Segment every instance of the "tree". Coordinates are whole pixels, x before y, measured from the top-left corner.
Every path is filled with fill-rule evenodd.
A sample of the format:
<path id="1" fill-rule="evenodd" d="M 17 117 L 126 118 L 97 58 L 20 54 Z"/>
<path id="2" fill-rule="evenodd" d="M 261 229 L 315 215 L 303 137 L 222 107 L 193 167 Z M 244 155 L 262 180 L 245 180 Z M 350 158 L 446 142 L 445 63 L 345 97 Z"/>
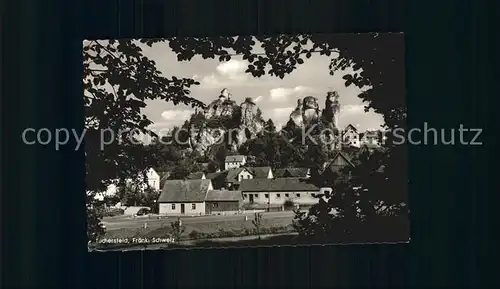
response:
<path id="1" fill-rule="evenodd" d="M 183 179 L 190 175 L 192 173 L 202 171 L 202 166 L 198 163 L 197 163 L 195 159 L 188 157 L 179 162 L 173 169 L 171 174 L 170 179 Z"/>
<path id="2" fill-rule="evenodd" d="M 149 207 L 151 211 L 157 213 L 158 211 L 158 206 L 157 202 L 160 195 L 160 191 L 150 187 L 147 187 L 144 191 L 142 195 L 141 205 Z"/>
<path id="3" fill-rule="evenodd" d="M 262 213 L 256 213 L 254 214 L 254 218 L 252 221 L 253 226 L 254 226 L 256 233 L 258 235 L 259 241 L 261 238 L 261 234 L 262 222 L 263 216 L 262 218 Z"/>
<path id="4" fill-rule="evenodd" d="M 265 124 L 264 127 L 266 133 L 272 133 L 270 134 L 276 133 L 276 127 L 272 119 L 268 119 Z"/>
<path id="5" fill-rule="evenodd" d="M 94 242 L 104 233 L 100 224 L 100 217 L 95 211 L 97 206 L 94 197 L 96 193 L 104 191 L 113 180 L 130 178 L 136 180 L 139 172 L 150 166 L 155 164 L 155 159 L 145 152 L 145 146 L 140 140 L 141 135 L 157 136 L 148 127 L 152 122 L 140 112 L 145 106 L 145 100 L 158 99 L 170 101 L 175 104 L 182 103 L 197 107 L 204 107 L 203 103 L 188 96 L 190 92 L 189 87 L 198 83 L 191 79 L 173 77 L 169 78 L 162 76 L 155 66 L 154 62 L 143 55 L 137 41 L 129 40 L 122 40 L 98 41 L 84 41 L 83 48 L 83 76 L 85 113 L 86 119 L 85 123 L 86 181 L 87 192 L 89 196 L 87 200 L 88 232 L 89 241 Z"/>
<path id="6" fill-rule="evenodd" d="M 185 227 L 183 226 L 180 218 L 177 218 L 177 220 L 173 222 L 171 222 L 172 238 L 173 238 L 175 243 L 179 243 L 181 241 L 182 235 L 185 231 Z"/>
<path id="7" fill-rule="evenodd" d="M 361 153 L 355 161 L 357 165 L 348 171 L 343 171 L 343 177 L 334 172 L 327 171 L 317 179 L 313 178 L 313 182 L 319 185 L 327 185 L 335 183 L 334 192 L 320 199 L 319 203 L 313 206 L 307 214 L 297 213 L 294 221 L 294 225 L 301 235 L 310 236 L 320 239 L 331 241 L 401 241 L 408 237 L 408 212 L 407 207 L 406 178 L 388 170 L 400 170 L 399 165 L 391 163 L 391 156 L 387 155 L 388 151 L 381 150 L 373 153 L 365 152 Z"/>
<path id="8" fill-rule="evenodd" d="M 136 206 L 141 205 L 142 201 L 142 191 L 140 187 L 134 183 L 130 182 L 132 181 L 122 182 L 118 187 L 117 192 L 118 199 L 121 202 L 126 206 Z"/>
<path id="9" fill-rule="evenodd" d="M 154 161 L 150 155 L 144 153 L 144 146 L 133 141 L 137 131 L 151 135 L 146 126 L 151 122 L 140 114 L 140 108 L 144 106 L 144 100 L 156 98 L 203 107 L 202 103 L 189 97 L 189 86 L 199 84 L 192 79 L 164 78 L 156 69 L 153 62 L 142 55 L 141 48 L 133 40 L 103 42 L 93 41 L 84 43 L 84 77 L 86 112 L 86 127 L 92 128 L 86 135 L 87 167 L 87 188 L 92 192 L 104 190 L 110 180 L 118 178 L 134 177 L 138 171 Z M 169 39 L 169 46 L 177 55 L 178 61 L 188 61 L 197 54 L 205 58 L 217 58 L 221 61 L 231 60 L 232 53 L 241 54 L 249 63 L 246 72 L 256 77 L 266 74 L 283 78 L 316 52 L 331 57 L 329 66 L 331 75 L 353 66 L 353 71 L 344 76 L 346 86 L 368 87 L 359 97 L 368 104 L 365 109 L 371 109 L 383 115 L 387 128 L 405 127 L 406 113 L 404 75 L 399 69 L 404 63 L 403 45 L 404 41 L 402 35 L 376 33 L 364 36 L 347 34 L 334 36 L 324 35 L 284 35 L 256 37 L 245 36 L 235 37 L 215 37 L 177 38 Z M 118 137 L 120 141 L 107 146 L 105 150 L 101 152 L 99 129 L 109 128 L 115 131 L 121 129 L 125 132 Z M 400 157 L 398 167 L 406 167 L 404 154 L 397 152 L 391 155 L 391 164 L 398 163 L 393 160 Z M 141 42 L 149 46 L 167 39 L 142 39 Z M 256 53 L 253 47 L 255 40 L 259 41 L 265 53 Z M 394 178 L 401 177 L 405 173 L 394 169 L 386 171 L 396 174 Z M 359 45 L 361 36 L 371 41 L 369 45 Z M 109 83 L 107 90 L 102 87 Z"/>

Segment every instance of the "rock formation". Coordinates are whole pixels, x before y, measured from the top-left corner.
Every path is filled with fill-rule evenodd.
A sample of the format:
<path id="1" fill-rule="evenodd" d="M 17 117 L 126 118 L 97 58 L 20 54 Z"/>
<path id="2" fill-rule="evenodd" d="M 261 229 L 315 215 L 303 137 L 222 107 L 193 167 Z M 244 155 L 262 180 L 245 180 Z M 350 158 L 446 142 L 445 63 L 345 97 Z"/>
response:
<path id="1" fill-rule="evenodd" d="M 338 117 L 340 110 L 340 105 L 338 100 L 339 96 L 337 92 L 333 91 L 334 92 L 328 92 L 327 97 L 325 103 L 325 109 L 323 110 L 322 117 L 325 122 L 330 123 L 333 128 L 338 128 Z"/>
<path id="2" fill-rule="evenodd" d="M 219 116 L 228 117 L 232 116 L 234 111 L 237 107 L 236 103 L 230 99 L 230 94 L 226 88 L 221 91 L 220 97 L 209 104 L 206 110 L 205 115 L 207 119 Z"/>
<path id="3" fill-rule="evenodd" d="M 304 98 L 302 108 L 303 106 L 303 118 L 304 124 L 308 125 L 311 124 L 319 119 L 319 108 L 318 99 L 312 96 L 308 96 Z"/>
<path id="4" fill-rule="evenodd" d="M 302 99 L 298 99 L 296 108 L 295 109 L 290 115 L 290 118 L 296 126 L 301 127 L 303 126 L 303 104 Z"/>
<path id="5" fill-rule="evenodd" d="M 204 121 L 200 121 L 200 116 L 194 114 L 191 118 L 191 121 L 196 120 L 196 126 L 191 125 L 190 132 L 190 144 L 192 149 L 202 153 L 207 152 L 210 147 L 217 143 L 222 143 L 223 138 L 231 140 L 231 149 L 236 150 L 238 147 L 249 139 L 253 139 L 263 130 L 264 122 L 260 114 L 260 110 L 251 98 L 247 98 L 239 107 L 231 98 L 231 95 L 227 89 L 223 89 L 219 97 L 208 105 L 202 117 Z M 228 139 L 227 131 L 234 129 L 234 133 Z"/>
<path id="6" fill-rule="evenodd" d="M 238 134 L 238 140 L 237 142 L 239 146 L 248 140 L 256 137 L 258 133 L 262 132 L 264 127 L 264 121 L 261 115 L 260 109 L 256 105 L 251 98 L 247 98 L 240 106 L 240 110 L 241 114 L 240 123 Z"/>
<path id="7" fill-rule="evenodd" d="M 190 132 L 190 140 L 189 138 L 191 148 L 196 151 L 201 152 L 199 153 L 205 152 L 213 145 L 219 142 L 219 138 L 223 136 L 221 130 L 219 129 L 207 128 L 205 124 L 202 128 L 197 128 L 191 125 Z"/>
<path id="8" fill-rule="evenodd" d="M 251 98 L 247 98 L 239 106 L 231 99 L 231 95 L 227 89 L 223 89 L 219 97 L 210 103 L 205 111 L 196 113 L 191 117 L 190 136 L 190 144 L 192 149 L 202 153 L 209 151 L 212 146 L 223 143 L 223 141 L 230 140 L 230 149 L 236 150 L 244 143 L 250 139 L 256 138 L 264 129 L 265 122 L 258 107 Z M 335 148 L 338 129 L 338 116 L 340 108 L 338 99 L 339 95 L 335 92 L 328 92 L 325 102 L 325 108 L 320 112 L 318 100 L 315 96 L 308 96 L 298 100 L 296 109 L 290 114 L 290 121 L 294 123 L 297 127 L 303 127 L 317 124 L 321 124 L 318 129 L 328 128 L 335 133 L 326 136 L 325 143 L 329 143 L 327 149 Z M 322 134 L 318 137 L 325 137 Z"/>
<path id="9" fill-rule="evenodd" d="M 295 109 L 290 115 L 290 119 L 297 127 L 303 127 L 321 123 L 323 128 L 327 128 L 331 132 L 335 132 L 332 134 L 319 135 L 323 138 L 324 143 L 331 144 L 327 147 L 334 148 L 335 146 L 335 135 L 338 131 L 338 121 L 337 121 L 340 108 L 339 101 L 338 102 L 339 94 L 333 91 L 328 93 L 325 103 L 325 107 L 320 114 L 318 100 L 316 97 L 310 96 L 305 97 L 303 100 L 299 99 L 297 103 L 297 107 Z"/>

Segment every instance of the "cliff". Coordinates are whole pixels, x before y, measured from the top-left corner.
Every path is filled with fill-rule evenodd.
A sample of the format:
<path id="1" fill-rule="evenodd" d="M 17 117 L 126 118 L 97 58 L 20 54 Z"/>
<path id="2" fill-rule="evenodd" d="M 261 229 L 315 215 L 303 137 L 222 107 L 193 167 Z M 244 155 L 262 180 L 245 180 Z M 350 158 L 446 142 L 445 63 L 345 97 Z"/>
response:
<path id="1" fill-rule="evenodd" d="M 211 147 L 217 144 L 226 144 L 229 149 L 235 151 L 244 143 L 249 140 L 257 138 L 259 134 L 264 130 L 264 120 L 261 112 L 259 108 L 251 98 L 247 98 L 239 105 L 232 99 L 230 94 L 227 89 L 223 89 L 219 97 L 208 105 L 205 111 L 199 111 L 192 115 L 189 121 L 189 142 L 192 149 L 202 154 L 208 153 Z M 308 96 L 298 100 L 296 109 L 290 114 L 289 122 L 293 123 L 298 128 L 307 128 L 313 125 L 317 125 L 318 137 L 324 137 L 325 149 L 331 149 L 335 148 L 335 135 L 320 135 L 320 131 L 326 128 L 335 132 L 339 132 L 337 128 L 338 124 L 337 120 L 340 106 L 338 101 L 339 95 L 335 92 L 329 92 L 326 97 L 324 110 L 320 110 L 318 98 L 312 96 Z"/>
<path id="2" fill-rule="evenodd" d="M 319 133 L 318 137 L 322 137 L 322 143 L 325 143 L 325 149 L 331 149 L 335 148 L 335 135 L 338 131 L 338 116 L 340 109 L 339 101 L 338 100 L 339 96 L 337 92 L 332 91 L 327 94 L 325 102 L 325 108 L 320 112 L 318 99 L 313 96 L 307 96 L 303 99 L 299 99 L 296 107 L 289 116 L 289 123 L 293 123 L 297 128 L 309 128 L 312 126 L 316 126 L 315 133 Z M 334 134 L 325 133 L 325 134 L 320 134 L 322 129 L 334 132 Z"/>
<path id="3" fill-rule="evenodd" d="M 215 144 L 219 144 L 227 142 L 232 150 L 236 150 L 242 144 L 248 140 L 255 138 L 263 130 L 264 122 L 262 118 L 260 110 L 251 98 L 247 98 L 241 105 L 237 105 L 236 102 L 231 99 L 231 95 L 227 89 L 223 89 L 219 97 L 208 105 L 204 112 L 198 112 L 192 115 L 190 121 L 190 145 L 192 149 L 201 153 L 205 153 Z M 227 134 L 230 129 L 233 133 L 231 135 Z"/>

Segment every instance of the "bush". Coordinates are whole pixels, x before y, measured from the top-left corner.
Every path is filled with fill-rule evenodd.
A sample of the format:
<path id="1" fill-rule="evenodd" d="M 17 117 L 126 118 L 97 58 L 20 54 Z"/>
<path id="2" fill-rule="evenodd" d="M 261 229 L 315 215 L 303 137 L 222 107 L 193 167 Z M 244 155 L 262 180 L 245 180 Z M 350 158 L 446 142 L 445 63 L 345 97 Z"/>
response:
<path id="1" fill-rule="evenodd" d="M 122 215 L 124 214 L 124 210 L 120 208 L 108 208 L 104 210 L 102 214 L 105 217 L 112 217 Z"/>
<path id="2" fill-rule="evenodd" d="M 252 230 L 248 228 L 243 225 L 242 226 L 241 232 L 243 236 L 247 236 L 252 234 Z"/>
<path id="3" fill-rule="evenodd" d="M 200 232 L 199 232 L 195 230 L 194 230 L 190 232 L 188 236 L 191 239 L 200 239 L 200 234 L 201 236 Z"/>
<path id="4" fill-rule="evenodd" d="M 171 222 L 172 237 L 174 238 L 175 242 L 179 242 L 181 239 L 183 232 L 184 234 L 185 228 L 181 223 L 180 217 L 179 219 L 178 217 L 177 221 Z"/>

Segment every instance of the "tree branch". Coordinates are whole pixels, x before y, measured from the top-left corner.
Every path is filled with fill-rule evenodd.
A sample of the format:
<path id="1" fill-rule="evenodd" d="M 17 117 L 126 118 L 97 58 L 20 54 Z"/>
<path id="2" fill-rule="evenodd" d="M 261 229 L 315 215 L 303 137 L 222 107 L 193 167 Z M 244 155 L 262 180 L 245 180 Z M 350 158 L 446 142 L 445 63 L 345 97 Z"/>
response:
<path id="1" fill-rule="evenodd" d="M 111 52 L 111 51 L 101 44 L 96 40 L 94 40 L 95 43 L 100 46 L 100 47 L 114 58 L 117 59 L 119 59 L 119 57 L 118 57 Z"/>

